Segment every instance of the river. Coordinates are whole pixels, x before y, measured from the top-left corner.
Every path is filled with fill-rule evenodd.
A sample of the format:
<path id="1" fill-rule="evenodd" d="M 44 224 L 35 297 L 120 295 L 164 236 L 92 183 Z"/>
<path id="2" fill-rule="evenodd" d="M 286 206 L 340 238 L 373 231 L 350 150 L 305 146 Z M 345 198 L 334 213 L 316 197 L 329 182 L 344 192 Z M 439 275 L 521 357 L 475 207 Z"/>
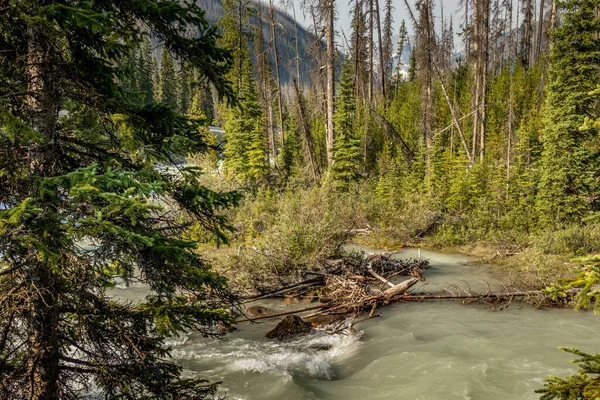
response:
<path id="1" fill-rule="evenodd" d="M 543 386 L 542 380 L 549 375 L 566 376 L 576 371 L 576 366 L 569 364 L 572 355 L 559 351 L 558 346 L 575 347 L 590 353 L 599 352 L 600 316 L 594 316 L 592 312 L 577 312 L 570 310 L 538 309 L 515 302 L 503 310 L 496 310 L 486 305 L 467 305 L 447 301 L 431 303 L 401 303 L 382 308 L 383 316 L 359 323 L 356 327 L 363 335 L 353 336 L 318 333 L 281 343 L 265 340 L 264 335 L 276 321 L 253 324 L 245 323 L 225 340 L 212 340 L 193 335 L 173 341 L 173 357 L 185 370 L 186 375 L 222 382 L 221 393 L 232 399 L 288 399 L 293 400 L 324 399 L 489 400 L 531 400 L 540 398 L 533 391 Z M 469 257 L 423 251 L 422 256 L 430 260 L 431 268 L 425 273 L 427 285 L 419 290 L 433 291 L 441 285 L 455 291 L 454 283 L 480 292 L 500 285 L 491 267 L 475 265 Z M 417 257 L 416 250 L 410 249 L 393 255 L 400 258 Z M 274 311 L 289 307 L 280 302 L 262 302 Z M 144 289 L 129 288 L 124 290 L 131 299 L 138 296 Z M 327 351 L 310 349 L 313 344 L 328 344 L 332 347 Z"/>

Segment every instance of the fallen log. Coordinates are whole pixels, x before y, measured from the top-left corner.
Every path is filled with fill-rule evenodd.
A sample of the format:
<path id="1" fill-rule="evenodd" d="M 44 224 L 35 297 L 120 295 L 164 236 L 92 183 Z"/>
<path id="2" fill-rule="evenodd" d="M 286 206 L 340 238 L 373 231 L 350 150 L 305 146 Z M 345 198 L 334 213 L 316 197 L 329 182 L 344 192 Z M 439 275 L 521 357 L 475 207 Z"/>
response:
<path id="1" fill-rule="evenodd" d="M 450 295 L 443 295 L 427 294 L 417 295 L 413 294 L 396 296 L 393 300 L 406 301 L 442 300 L 477 300 L 488 299 L 501 300 L 513 298 L 543 296 L 543 292 L 538 290 L 534 291 L 514 292 L 487 293 L 483 294 Z"/>
<path id="2" fill-rule="evenodd" d="M 375 272 L 372 268 L 372 262 L 369 262 L 367 269 L 371 275 L 378 279 L 392 288 L 394 288 L 396 285 L 392 283 Z"/>
<path id="3" fill-rule="evenodd" d="M 317 306 L 313 306 L 295 310 L 291 311 L 274 314 L 261 316 L 253 318 L 246 317 L 246 318 L 236 320 L 236 323 L 249 321 L 253 321 L 257 320 L 274 318 L 282 316 L 292 315 L 307 311 L 309 311 L 318 309 L 322 309 L 325 305 L 315 305 Z"/>
<path id="4" fill-rule="evenodd" d="M 388 299 L 396 295 L 398 295 L 402 294 L 407 291 L 410 287 L 414 286 L 419 280 L 418 278 L 411 278 L 409 279 L 404 281 L 388 289 L 383 292 L 383 295 Z"/>
<path id="5" fill-rule="evenodd" d="M 279 295 L 295 290 L 302 289 L 318 285 L 323 283 L 323 277 L 319 277 L 317 278 L 313 278 L 290 285 L 270 292 L 254 296 L 242 298 L 242 304 L 244 304 L 263 299 Z"/>

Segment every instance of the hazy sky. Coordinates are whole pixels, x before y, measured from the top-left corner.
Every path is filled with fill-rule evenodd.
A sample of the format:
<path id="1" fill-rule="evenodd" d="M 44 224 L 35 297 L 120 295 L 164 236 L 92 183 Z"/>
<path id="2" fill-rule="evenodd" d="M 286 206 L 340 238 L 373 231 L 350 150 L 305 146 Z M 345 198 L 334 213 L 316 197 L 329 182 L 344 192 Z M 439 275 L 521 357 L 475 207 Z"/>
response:
<path id="1" fill-rule="evenodd" d="M 336 26 L 338 33 L 344 32 L 345 36 L 349 41 L 350 35 L 351 16 L 350 14 L 351 6 L 349 2 L 355 3 L 353 0 L 336 0 L 337 17 Z M 394 34 L 397 34 L 398 30 L 403 19 L 406 21 L 408 31 L 411 36 L 413 35 L 412 26 L 409 13 L 407 10 L 404 0 L 392 0 L 394 10 L 393 14 L 394 26 Z M 448 21 L 452 13 L 455 34 L 458 31 L 462 22 L 462 10 L 457 12 L 458 0 L 443 0 L 444 6 L 444 19 Z M 441 9 L 439 0 L 434 0 L 434 14 L 436 30 L 440 28 Z M 299 6 L 300 1 L 297 1 L 298 5 L 296 11 L 297 16 L 300 22 L 306 27 L 311 26 L 310 16 L 303 16 Z M 407 0 L 414 12 L 416 12 L 415 4 L 415 0 Z M 456 47 L 462 47 L 459 39 L 455 37 L 455 43 Z M 338 44 L 343 45 L 343 37 L 336 37 Z M 379 0 L 381 8 L 385 0 Z M 284 10 L 290 14 L 293 10 Z M 383 9 L 381 17 L 383 19 Z"/>

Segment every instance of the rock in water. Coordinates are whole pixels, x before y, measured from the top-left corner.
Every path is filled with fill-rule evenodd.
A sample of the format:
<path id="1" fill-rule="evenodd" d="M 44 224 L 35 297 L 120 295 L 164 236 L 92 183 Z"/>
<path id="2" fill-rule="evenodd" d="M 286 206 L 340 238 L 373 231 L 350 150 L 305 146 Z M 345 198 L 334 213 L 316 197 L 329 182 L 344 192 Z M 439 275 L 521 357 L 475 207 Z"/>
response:
<path id="1" fill-rule="evenodd" d="M 326 343 L 321 344 L 317 343 L 310 346 L 309 345 L 309 349 L 317 351 L 328 351 L 332 349 L 332 344 L 324 344 Z"/>
<path id="2" fill-rule="evenodd" d="M 276 339 L 280 340 L 296 335 L 308 333 L 311 331 L 311 325 L 304 321 L 300 317 L 293 315 L 288 315 L 281 321 L 270 331 L 266 335 L 267 338 L 272 339 Z"/>

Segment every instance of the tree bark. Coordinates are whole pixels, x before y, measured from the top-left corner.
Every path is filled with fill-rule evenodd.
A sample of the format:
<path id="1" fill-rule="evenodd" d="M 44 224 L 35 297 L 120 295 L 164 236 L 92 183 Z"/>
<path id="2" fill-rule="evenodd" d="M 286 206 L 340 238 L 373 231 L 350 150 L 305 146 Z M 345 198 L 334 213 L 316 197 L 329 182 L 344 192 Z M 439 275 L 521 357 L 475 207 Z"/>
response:
<path id="1" fill-rule="evenodd" d="M 31 250 L 29 267 L 28 272 L 30 284 L 30 312 L 29 321 L 31 354 L 28 362 L 29 372 L 32 378 L 31 399 L 52 400 L 59 398 L 59 366 L 58 315 L 56 278 L 51 265 L 37 259 L 38 255 Z M 32 176 L 41 178 L 52 176 L 54 162 L 57 156 L 52 149 L 55 141 L 60 99 L 57 79 L 50 65 L 51 50 L 47 48 L 44 34 L 37 28 L 30 27 L 28 31 L 28 89 L 27 104 L 30 116 L 29 125 L 42 136 L 43 141 L 29 145 L 29 169 Z"/>
<path id="2" fill-rule="evenodd" d="M 540 0 L 539 18 L 538 25 L 537 33 L 536 46 L 535 57 L 534 55 L 535 60 L 539 59 L 539 58 L 541 54 L 543 34 L 544 18 L 544 14 L 545 2 L 544 0 Z"/>
<path id="3" fill-rule="evenodd" d="M 369 0 L 369 66 L 368 89 L 368 103 L 371 104 L 373 95 L 373 73 L 374 67 L 373 63 L 374 53 L 374 19 L 373 17 L 374 13 L 373 0 Z"/>
<path id="4" fill-rule="evenodd" d="M 386 88 L 384 56 L 383 42 L 382 37 L 382 31 L 380 13 L 380 9 L 379 0 L 375 0 L 375 5 L 377 24 L 378 39 L 379 55 L 379 63 L 380 85 L 381 89 L 383 98 L 384 100 L 386 97 Z"/>
<path id="5" fill-rule="evenodd" d="M 488 68 L 488 62 L 489 54 L 488 50 L 489 44 L 489 30 L 490 8 L 490 0 L 481 0 L 482 12 L 481 47 L 480 49 L 481 57 L 479 65 L 481 72 L 481 84 L 480 97 L 481 111 L 479 123 L 480 153 L 480 162 L 484 161 L 486 142 L 486 127 L 487 105 Z"/>
<path id="6" fill-rule="evenodd" d="M 327 64 L 326 68 L 327 72 L 327 141 L 326 145 L 327 151 L 328 165 L 333 165 L 334 152 L 333 150 L 335 137 L 334 130 L 334 120 L 333 122 L 334 112 L 335 82 L 335 73 L 336 51 L 334 39 L 334 14 L 335 0 L 327 0 L 326 13 L 327 18 L 326 31 L 327 53 Z"/>
<path id="7" fill-rule="evenodd" d="M 474 96 L 473 95 L 474 101 L 473 107 L 475 112 L 473 119 L 472 133 L 472 153 L 474 158 L 476 158 L 479 127 L 480 105 L 480 80 L 481 76 L 479 72 L 480 68 L 479 66 L 481 58 L 480 55 L 481 52 L 480 47 L 480 33 L 481 5 L 481 0 L 474 0 L 474 10 L 473 33 L 473 56 L 474 60 L 473 73 L 475 81 Z"/>
<path id="8" fill-rule="evenodd" d="M 300 127 L 299 127 L 304 145 L 304 152 L 311 170 L 314 184 L 317 185 L 320 179 L 321 174 L 320 173 L 319 165 L 316 161 L 311 132 L 311 128 L 306 113 L 306 109 L 303 98 L 298 87 L 298 83 L 294 80 L 294 89 L 297 100 L 299 120 L 300 120 Z"/>
<path id="9" fill-rule="evenodd" d="M 285 145 L 285 135 L 283 119 L 283 108 L 282 93 L 282 89 L 279 65 L 279 55 L 277 47 L 277 39 L 275 27 L 275 14 L 274 9 L 273 0 L 270 0 L 270 11 L 272 43 L 274 60 L 276 77 L 277 83 L 277 89 L 278 97 L 277 95 L 279 118 L 279 123 L 281 132 L 281 148 L 283 149 Z"/>
<path id="10" fill-rule="evenodd" d="M 263 108 L 266 112 L 266 119 L 265 124 L 267 132 L 267 137 L 270 155 L 270 163 L 271 167 L 276 167 L 277 153 L 277 143 L 275 138 L 274 121 L 274 114 L 272 96 L 272 90 L 269 77 L 271 73 L 268 57 L 268 50 L 265 51 L 263 39 L 263 19 L 262 6 L 259 2 L 258 11 L 258 18 L 255 39 L 255 48 L 256 66 L 258 78 L 258 87 Z"/>

